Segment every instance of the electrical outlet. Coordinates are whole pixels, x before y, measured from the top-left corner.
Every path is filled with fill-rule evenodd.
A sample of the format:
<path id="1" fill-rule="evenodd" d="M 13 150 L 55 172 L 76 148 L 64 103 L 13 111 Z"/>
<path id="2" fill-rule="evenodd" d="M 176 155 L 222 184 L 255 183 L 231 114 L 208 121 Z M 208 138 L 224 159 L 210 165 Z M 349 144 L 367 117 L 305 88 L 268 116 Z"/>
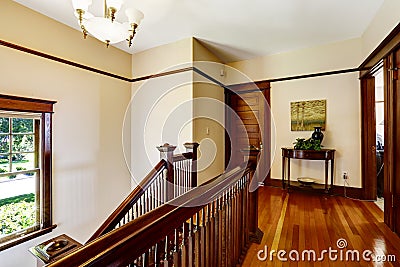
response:
<path id="1" fill-rule="evenodd" d="M 348 172 L 347 171 L 343 171 L 342 174 L 342 176 L 344 180 L 348 180 Z"/>

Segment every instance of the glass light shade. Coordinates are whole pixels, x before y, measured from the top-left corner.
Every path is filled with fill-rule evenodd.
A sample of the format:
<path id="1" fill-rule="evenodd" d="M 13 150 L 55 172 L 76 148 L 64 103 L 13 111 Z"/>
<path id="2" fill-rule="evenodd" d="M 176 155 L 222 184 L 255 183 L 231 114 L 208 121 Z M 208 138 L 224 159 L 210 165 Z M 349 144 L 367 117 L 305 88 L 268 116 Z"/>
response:
<path id="1" fill-rule="evenodd" d="M 92 3 L 92 0 L 72 0 L 72 3 L 73 7 L 75 10 L 80 9 L 86 11 L 88 10 L 89 5 L 93 4 Z"/>
<path id="2" fill-rule="evenodd" d="M 123 0 L 107 0 L 106 3 L 106 4 L 108 8 L 112 7 L 116 9 L 118 11 L 121 7 L 123 3 Z"/>
<path id="3" fill-rule="evenodd" d="M 130 24 L 135 23 L 139 25 L 141 21 L 144 17 L 144 13 L 139 10 L 134 8 L 127 8 L 125 11 L 126 15 L 128 18 Z"/>
<path id="4" fill-rule="evenodd" d="M 112 44 L 120 42 L 126 39 L 129 33 L 126 31 L 126 27 L 122 24 L 116 21 L 112 22 L 109 19 L 100 17 L 94 17 L 85 21 L 84 25 L 88 32 L 96 38 L 104 42 L 107 40 Z"/>

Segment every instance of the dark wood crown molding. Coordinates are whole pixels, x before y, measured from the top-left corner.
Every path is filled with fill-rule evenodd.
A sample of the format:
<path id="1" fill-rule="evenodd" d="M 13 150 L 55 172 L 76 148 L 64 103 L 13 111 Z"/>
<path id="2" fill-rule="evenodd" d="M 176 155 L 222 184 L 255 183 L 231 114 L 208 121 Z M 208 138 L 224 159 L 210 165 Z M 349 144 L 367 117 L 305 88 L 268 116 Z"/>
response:
<path id="1" fill-rule="evenodd" d="M 229 89 L 229 86 L 222 83 L 199 69 L 195 67 L 190 67 L 174 70 L 164 72 L 140 77 L 136 78 L 131 78 L 125 77 L 108 72 L 88 66 L 75 62 L 51 55 L 38 51 L 2 40 L 0 40 L 0 45 L 23 52 L 44 58 L 64 64 L 82 69 L 96 73 L 128 82 L 132 83 L 145 80 L 171 75 L 188 71 L 193 71 L 197 73 L 207 79 L 224 88 L 225 89 Z M 277 82 L 298 79 L 308 78 L 321 76 L 338 74 L 351 72 L 355 72 L 361 70 L 358 68 L 351 68 L 353 69 L 348 69 L 325 72 L 302 75 L 280 78 L 265 80 L 265 82 Z"/>
<path id="2" fill-rule="evenodd" d="M 23 52 L 44 58 L 61 63 L 89 71 L 121 80 L 130 82 L 131 79 L 118 75 L 98 69 L 91 67 L 75 62 L 58 57 L 51 55 L 35 50 L 25 47 L 18 45 L 2 40 L 0 40 L 0 45 L 14 49 Z"/>
<path id="3" fill-rule="evenodd" d="M 225 89 L 229 89 L 229 85 L 226 85 L 209 75 L 203 71 L 195 67 L 189 67 L 153 74 L 135 78 L 131 78 L 122 76 L 88 66 L 75 62 L 51 55 L 15 44 L 2 40 L 0 40 L 0 45 L 23 52 L 44 58 L 64 64 L 82 69 L 117 79 L 132 83 L 165 76 L 171 75 L 188 71 L 193 71 L 214 83 L 220 86 Z M 255 83 L 270 82 L 268 83 L 278 82 L 301 79 L 340 74 L 360 71 L 367 68 L 362 66 L 356 68 L 344 69 L 331 71 L 308 74 L 293 76 L 269 79 L 264 80 L 255 82 Z"/>
<path id="4" fill-rule="evenodd" d="M 400 23 L 397 24 L 397 25 L 386 37 L 374 50 L 364 61 L 359 67 L 360 70 L 365 69 L 370 69 L 389 53 L 399 45 L 400 37 Z"/>
<path id="5" fill-rule="evenodd" d="M 170 75 L 184 72 L 194 70 L 194 68 L 192 67 L 183 68 L 175 70 L 168 71 L 155 74 L 148 75 L 136 78 L 131 78 L 125 77 L 95 68 L 78 63 L 38 51 L 25 47 L 15 44 L 2 40 L 0 40 L 0 45 L 13 49 L 33 55 L 44 58 L 64 64 L 86 70 L 92 72 L 110 77 L 132 83 L 149 79 L 166 76 Z"/>

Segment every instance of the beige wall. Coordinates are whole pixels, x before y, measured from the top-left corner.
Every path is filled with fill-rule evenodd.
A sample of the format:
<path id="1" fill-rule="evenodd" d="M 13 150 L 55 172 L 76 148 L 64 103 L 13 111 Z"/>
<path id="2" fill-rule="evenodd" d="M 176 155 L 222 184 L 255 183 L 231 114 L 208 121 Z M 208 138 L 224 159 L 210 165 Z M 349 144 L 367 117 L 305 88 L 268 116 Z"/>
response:
<path id="1" fill-rule="evenodd" d="M 28 248 L 62 233 L 66 233 L 84 243 L 89 237 L 129 192 L 130 177 L 122 154 L 122 123 L 130 95 L 130 84 L 116 79 L 103 76 L 4 47 L 0 47 L 1 68 L 0 77 L 0 94 L 6 94 L 56 100 L 54 117 L 53 146 L 53 218 L 57 228 L 51 233 L 4 251 L 0 252 L 0 266 L 5 267 L 36 267 L 36 259 L 28 252 Z M 20 6 L 11 1 L 2 1 L 2 10 L 3 14 L 0 18 L 1 25 L 11 25 L 11 21 L 16 23 L 11 30 L 4 26 L 0 34 L 0 39 L 13 42 L 61 57 L 72 59 L 78 62 L 101 68 L 118 74 L 130 76 L 131 56 L 116 49 L 107 49 L 93 40 L 81 41 L 72 29 Z M 78 42 L 92 49 L 89 50 L 78 50 Z"/>
<path id="2" fill-rule="evenodd" d="M 194 120 L 193 125 L 193 139 L 200 144 L 200 155 L 198 165 L 199 172 L 198 177 L 198 182 L 200 184 L 220 174 L 224 171 L 225 144 L 224 117 L 224 89 L 194 72 L 193 75 L 193 116 Z M 198 41 L 194 38 L 193 47 L 193 57 L 194 67 L 218 79 L 223 81 L 223 77 L 220 76 L 221 71 L 224 67 L 220 60 Z"/>
<path id="3" fill-rule="evenodd" d="M 361 187 L 360 123 L 360 100 L 358 75 L 354 73 L 275 83 L 272 83 L 271 96 L 271 102 L 275 125 L 276 133 L 275 150 L 271 173 L 273 178 L 281 177 L 281 169 L 280 146 L 291 146 L 297 137 L 308 137 L 311 133 L 291 132 L 290 127 L 289 103 L 293 101 L 311 99 L 327 99 L 327 128 L 323 146 L 337 148 L 335 184 L 342 185 L 341 173 L 347 171 L 350 177 L 350 186 Z M 396 0 L 386 0 L 362 37 L 351 40 L 279 54 L 256 58 L 251 60 L 236 62 L 229 65 L 243 72 L 253 80 L 260 80 L 350 68 L 358 67 L 400 21 L 400 2 Z M 293 178 L 301 176 L 322 177 L 320 172 L 321 166 L 317 163 L 296 162 L 293 171 Z M 236 71 L 231 72 L 228 68 L 228 83 L 237 83 L 242 81 L 243 77 Z"/>
<path id="4" fill-rule="evenodd" d="M 348 171 L 350 178 L 350 186 L 361 187 L 360 123 L 360 101 L 358 75 L 355 73 L 275 83 L 271 83 L 271 102 L 275 125 L 276 135 L 274 159 L 271 172 L 273 178 L 281 177 L 281 169 L 280 146 L 291 146 L 297 137 L 308 137 L 311 132 L 290 132 L 290 123 L 289 105 L 291 101 L 311 99 L 327 99 L 327 128 L 323 145 L 327 147 L 333 147 L 337 149 L 337 154 L 335 184 L 342 185 L 341 175 L 343 171 Z M 281 54 L 272 55 L 234 63 L 229 65 L 249 76 L 253 80 L 261 80 L 350 68 L 358 67 L 400 21 L 400 1 L 394 0 L 386 0 L 382 6 L 368 28 L 360 38 Z M 321 167 L 319 163 L 312 163 L 296 162 L 293 171 L 293 178 L 301 176 L 321 177 Z M 228 83 L 237 83 L 243 81 L 243 76 L 236 71 L 228 70 Z"/>
<path id="5" fill-rule="evenodd" d="M 192 106 L 191 102 L 193 93 L 192 90 L 192 75 L 191 71 L 181 73 L 152 79 L 144 81 L 133 83 L 131 88 L 132 92 L 132 98 L 130 107 L 131 119 L 132 160 L 131 161 L 133 180 L 132 187 L 135 187 L 145 176 L 159 161 L 159 153 L 156 147 L 166 143 L 177 146 L 176 153 L 185 152 L 183 143 L 192 141 Z M 164 45 L 141 52 L 132 56 L 132 63 L 133 77 L 138 77 L 192 66 L 192 38 L 188 38 L 170 44 Z"/>
<path id="6" fill-rule="evenodd" d="M 132 56 L 132 74 L 134 78 L 153 74 L 173 69 L 182 68 L 183 66 L 187 67 L 191 65 L 193 52 L 192 49 L 192 38 L 186 38 L 176 42 L 168 44 L 163 45 L 137 53 Z"/>
<path id="7" fill-rule="evenodd" d="M 281 178 L 281 147 L 291 147 L 297 137 L 310 137 L 312 132 L 290 132 L 290 101 L 327 99 L 327 112 L 325 138 L 322 144 L 328 148 L 333 148 L 337 149 L 335 184 L 341 185 L 342 181 L 340 176 L 343 170 L 349 172 L 350 186 L 361 187 L 360 144 L 360 109 L 359 82 L 357 78 L 357 73 L 330 76 L 281 82 L 271 84 L 271 106 L 276 132 L 274 145 L 272 149 L 273 162 L 271 172 L 271 178 Z M 253 80 L 260 80 L 349 68 L 357 67 L 361 60 L 361 39 L 354 39 L 347 41 L 285 53 L 268 56 L 251 60 L 234 63 L 230 65 L 248 75 Z M 304 176 L 323 179 L 323 162 L 306 162 L 294 161 L 292 165 L 292 179 Z M 238 82 L 236 77 L 229 72 L 227 76 L 230 81 Z"/>
<path id="8" fill-rule="evenodd" d="M 82 33 L 59 22 L 55 21 L 32 10 L 10 0 L 2 0 L 1 5 L 2 15 L 0 20 L 3 24 L 0 35 L 0 38 L 5 41 L 10 42 L 49 54 L 96 68 L 126 77 L 131 77 L 130 56 L 126 53 L 113 47 L 106 48 L 104 44 L 89 35 L 86 40 L 82 38 Z"/>
<path id="9" fill-rule="evenodd" d="M 224 161 L 224 138 L 223 125 L 215 121 L 223 122 L 223 111 L 222 107 L 224 99 L 223 89 L 214 85 L 190 71 L 183 73 L 171 75 L 134 83 L 132 85 L 132 102 L 130 108 L 132 116 L 131 126 L 132 140 L 132 172 L 134 179 L 133 187 L 142 179 L 159 160 L 159 153 L 156 147 L 166 142 L 178 146 L 176 153 L 184 152 L 183 142 L 191 141 L 201 142 L 199 167 L 205 169 L 199 173 L 199 184 L 223 171 Z M 132 62 L 133 76 L 138 77 L 186 67 L 195 66 L 212 75 L 219 75 L 222 64 L 208 64 L 208 62 L 219 62 L 217 58 L 194 38 L 188 38 L 170 44 L 164 45 L 133 55 Z M 211 98 L 219 101 L 220 105 L 208 106 L 197 103 L 194 99 L 201 97 Z M 213 119 L 207 119 L 203 116 L 213 117 Z M 198 116 L 203 117 L 192 120 Z"/>
<path id="10" fill-rule="evenodd" d="M 36 266 L 34 258 L 27 252 L 28 248 L 60 233 L 67 233 L 83 243 L 129 191 L 130 177 L 124 161 L 121 135 L 125 114 L 131 94 L 135 95 L 142 83 L 130 84 L 3 47 L 0 47 L 2 70 L 0 74 L 0 93 L 56 100 L 54 119 L 54 222 L 59 225 L 54 232 L 0 253 L 1 266 Z M 111 47 L 106 49 L 103 44 L 92 38 L 83 41 L 81 33 L 21 6 L 12 1 L 6 0 L 1 3 L 2 13 L 0 24 L 14 26 L 1 28 L 0 39 L 120 75 L 138 77 L 168 69 L 190 65 L 193 60 L 209 60 L 218 62 L 217 58 L 196 43 L 191 38 L 142 52 L 131 57 L 120 50 Z M 279 150 L 281 146 L 290 146 L 296 137 L 307 136 L 312 133 L 289 132 L 289 101 L 308 99 L 327 99 L 328 106 L 326 135 L 323 145 L 337 148 L 336 184 L 342 184 L 339 176 L 342 169 L 349 172 L 351 186 L 360 186 L 360 140 L 359 87 L 356 73 L 272 84 L 271 97 L 277 132 L 276 145 L 278 152 L 272 167 L 272 177 L 280 178 L 280 163 Z M 358 66 L 399 21 L 399 0 L 386 0 L 380 11 L 362 38 L 281 54 L 263 57 L 230 64 L 254 80 L 258 80 L 332 70 Z M 152 114 L 157 120 L 172 111 L 173 107 L 213 89 L 209 84 L 204 90 L 193 90 L 191 83 L 193 77 L 191 73 L 189 78 L 186 74 L 157 79 L 145 87 L 148 93 L 143 94 L 135 107 L 141 109 L 154 103 L 151 90 L 159 85 L 163 88 L 179 88 L 161 100 L 167 103 L 155 108 L 156 112 Z M 150 147 L 164 143 L 163 135 L 151 136 L 153 125 L 141 126 L 146 117 L 129 120 L 130 110 L 124 140 L 129 155 L 130 140 L 151 140 Z M 201 139 L 207 124 L 214 135 L 214 126 L 205 121 L 194 128 L 190 123 L 181 128 L 181 140 L 171 140 L 180 144 L 194 137 Z M 320 163 L 295 163 L 294 175 L 321 176 Z M 227 70 L 227 83 L 236 83 L 243 80 Z M 132 161 L 140 160 L 141 154 L 134 150 L 135 146 L 133 141 Z M 207 70 L 218 78 L 218 68 Z M 158 158 L 158 152 L 151 152 L 149 158 Z M 188 107 L 187 112 L 190 116 L 196 113 Z M 216 93 L 213 98 L 222 99 L 222 94 Z M 223 142 L 216 133 L 216 143 Z M 126 137 L 132 130 L 132 139 Z M 215 133 L 220 132 L 217 125 Z"/>
<path id="11" fill-rule="evenodd" d="M 382 6 L 367 29 L 364 33 L 362 37 L 362 52 L 363 58 L 366 58 L 400 22 L 400 0 L 385 0 Z"/>

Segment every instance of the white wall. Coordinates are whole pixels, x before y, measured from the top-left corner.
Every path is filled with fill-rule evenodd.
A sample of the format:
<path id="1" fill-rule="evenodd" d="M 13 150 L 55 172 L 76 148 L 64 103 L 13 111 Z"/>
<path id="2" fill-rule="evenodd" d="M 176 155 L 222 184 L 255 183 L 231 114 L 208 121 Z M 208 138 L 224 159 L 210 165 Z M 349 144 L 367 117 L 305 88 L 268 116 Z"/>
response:
<path id="1" fill-rule="evenodd" d="M 53 100 L 57 101 L 54 107 L 53 156 L 53 222 L 59 226 L 51 233 L 1 252 L 0 253 L 0 266 L 5 267 L 36 267 L 36 259 L 28 252 L 28 248 L 57 235 L 65 233 L 82 242 L 86 242 L 89 237 L 129 192 L 130 179 L 122 151 L 122 126 L 124 115 L 130 97 L 130 83 L 99 75 L 1 46 L 0 51 L 1 64 L 0 81 L 0 93 Z M 76 39 L 80 33 L 10 1 L 3 1 L 1 5 L 4 13 L 0 18 L 0 24 L 11 26 L 10 21 L 25 21 L 10 30 L 4 26 L 0 34 L 0 39 L 6 40 L 58 56 L 69 58 L 70 54 L 76 62 L 82 63 L 89 62 L 91 66 L 98 67 L 109 65 L 106 70 L 122 75 L 130 74 L 131 60 L 130 55 L 112 48 L 108 50 L 100 43 L 93 40 Z M 76 50 L 77 42 L 92 48 L 91 53 L 86 54 Z M 31 32 L 28 37 L 22 34 L 26 28 Z M 39 40 L 35 38 L 47 38 Z"/>
<path id="2" fill-rule="evenodd" d="M 328 148 L 333 148 L 337 149 L 335 183 L 340 185 L 342 181 L 340 175 L 343 170 L 348 171 L 350 186 L 361 187 L 360 142 L 360 102 L 358 73 L 329 76 L 273 83 L 271 85 L 271 108 L 276 129 L 276 141 L 272 150 L 273 161 L 271 172 L 271 178 L 281 178 L 281 147 L 292 147 L 296 137 L 310 137 L 312 132 L 290 132 L 290 102 L 304 100 L 327 99 L 327 112 L 325 138 L 322 144 Z M 252 60 L 237 62 L 229 65 L 249 75 L 252 80 L 261 80 L 342 69 L 357 67 L 361 61 L 361 39 L 353 39 L 347 41 L 258 58 Z M 304 176 L 317 178 L 322 180 L 324 175 L 322 162 L 293 161 L 292 168 L 292 180 Z M 237 83 L 237 78 L 229 72 L 227 77 Z"/>

